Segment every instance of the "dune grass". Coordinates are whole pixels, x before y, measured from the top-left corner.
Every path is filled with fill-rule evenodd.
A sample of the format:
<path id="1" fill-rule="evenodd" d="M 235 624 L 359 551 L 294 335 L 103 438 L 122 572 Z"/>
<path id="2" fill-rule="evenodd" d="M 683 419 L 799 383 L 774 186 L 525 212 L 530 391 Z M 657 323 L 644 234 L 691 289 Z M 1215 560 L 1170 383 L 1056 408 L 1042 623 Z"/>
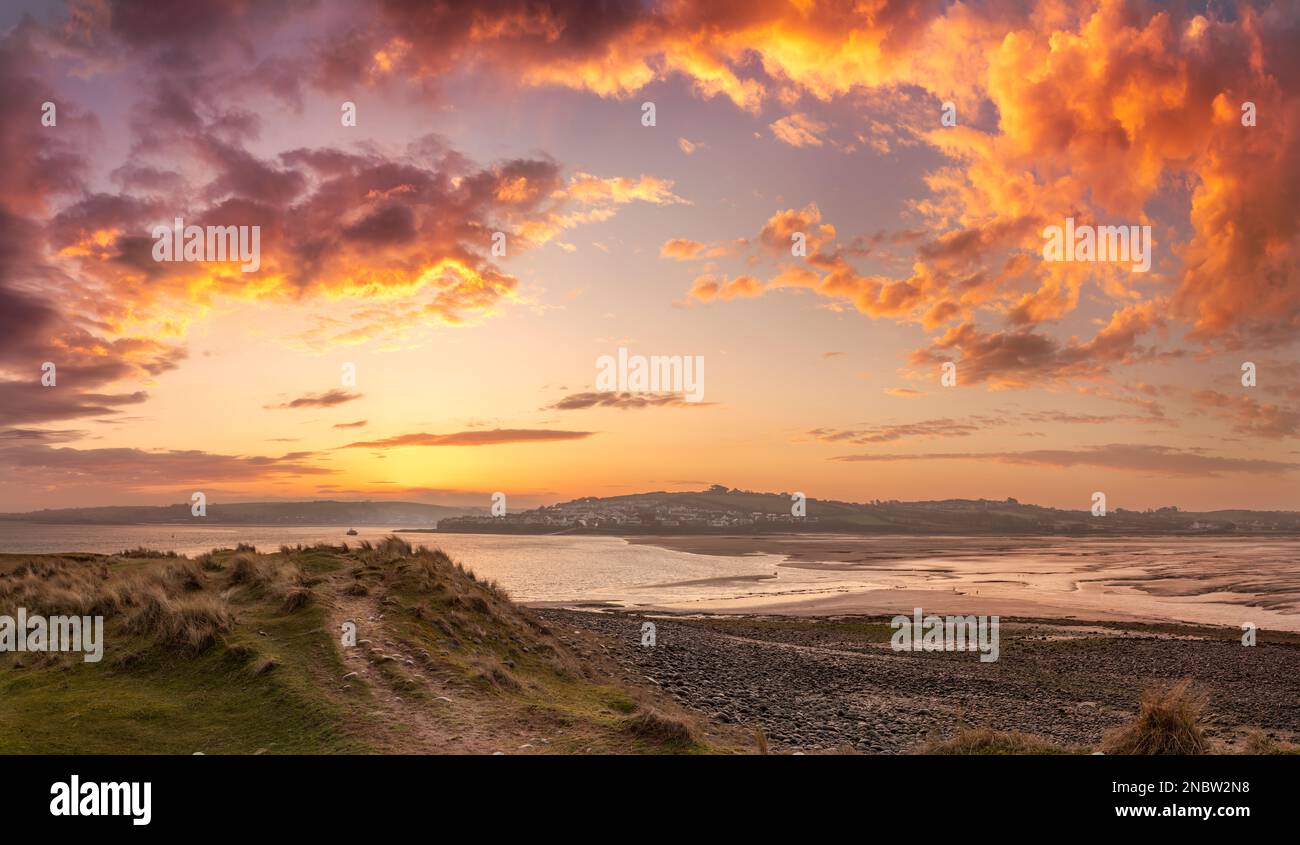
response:
<path id="1" fill-rule="evenodd" d="M 110 556 L 87 561 L 54 557 L 24 558 L 5 556 L 0 564 L 0 612 L 11 613 L 21 605 L 31 613 L 105 616 L 103 661 L 86 663 L 80 654 L 7 653 L 0 656 L 0 753 L 334 753 L 366 750 L 346 729 L 343 707 L 321 695 L 314 680 L 323 662 L 339 664 L 321 613 L 310 608 L 284 612 L 284 590 L 292 586 L 292 573 L 280 575 L 282 563 L 266 563 L 276 574 L 262 576 L 263 586 L 230 588 L 224 575 L 234 567 L 233 552 L 217 552 L 202 562 L 134 550 L 126 556 Z"/>
<path id="2" fill-rule="evenodd" d="M 405 750 L 415 728 L 386 710 L 402 699 L 426 713 L 448 713 L 447 733 L 471 723 L 488 726 L 475 739 L 492 745 L 523 730 L 549 736 L 550 752 L 693 753 L 711 750 L 687 720 L 577 652 L 529 611 L 514 604 L 498 585 L 484 581 L 443 554 L 391 537 L 377 543 L 282 547 L 275 553 L 259 553 L 250 546 L 215 550 L 192 559 L 137 549 L 114 556 L 0 556 L 0 613 L 103 615 L 104 660 L 87 664 L 78 653 L 0 653 L 0 753 L 342 753 Z M 394 660 L 372 642 L 359 647 L 374 675 L 362 680 L 344 658 L 330 609 L 347 600 L 363 603 L 373 637 L 420 658 L 421 666 Z M 430 684 L 454 686 L 458 711 L 436 700 Z"/>

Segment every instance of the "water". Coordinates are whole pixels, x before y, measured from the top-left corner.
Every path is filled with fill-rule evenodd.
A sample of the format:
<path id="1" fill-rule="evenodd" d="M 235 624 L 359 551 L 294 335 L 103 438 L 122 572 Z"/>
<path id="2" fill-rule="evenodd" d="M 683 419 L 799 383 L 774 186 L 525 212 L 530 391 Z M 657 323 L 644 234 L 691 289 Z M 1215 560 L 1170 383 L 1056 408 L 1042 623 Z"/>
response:
<path id="1" fill-rule="evenodd" d="M 480 576 L 498 581 L 517 601 L 536 602 L 614 601 L 630 604 L 698 598 L 702 595 L 719 598 L 750 594 L 752 581 L 725 582 L 709 587 L 695 582 L 728 579 L 773 578 L 782 557 L 769 555 L 702 556 L 628 543 L 620 538 L 599 536 L 518 536 L 459 534 L 400 533 L 412 545 L 440 548 Z M 220 547 L 232 548 L 243 541 L 271 553 L 283 545 L 347 542 L 351 547 L 366 539 L 374 543 L 393 533 L 393 528 L 357 527 L 357 536 L 346 536 L 346 527 L 136 525 L 114 526 L 0 523 L 0 553 L 115 552 L 140 547 L 193 556 Z M 797 573 L 773 591 L 788 592 L 827 580 L 816 573 Z"/>
<path id="2" fill-rule="evenodd" d="M 940 610 L 964 600 L 966 612 L 1029 616 L 1073 615 L 1085 619 L 1131 618 L 1185 621 L 1237 626 L 1249 620 L 1263 629 L 1300 630 L 1300 540 L 1292 538 L 1202 537 L 1121 538 L 871 537 L 810 536 L 785 538 L 778 549 L 765 539 L 705 538 L 716 554 L 698 554 L 602 536 L 527 536 L 409 533 L 402 535 L 414 545 L 437 546 L 481 576 L 498 581 L 517 600 L 525 602 L 583 603 L 606 602 L 629 606 L 761 612 L 778 604 L 783 611 L 831 613 L 911 613 L 914 602 Z M 336 526 L 62 526 L 0 522 L 0 553 L 116 552 L 141 546 L 191 555 L 244 542 L 270 552 L 287 545 L 381 540 L 392 528 L 358 527 L 357 537 Z M 781 554 L 746 553 L 766 545 Z"/>

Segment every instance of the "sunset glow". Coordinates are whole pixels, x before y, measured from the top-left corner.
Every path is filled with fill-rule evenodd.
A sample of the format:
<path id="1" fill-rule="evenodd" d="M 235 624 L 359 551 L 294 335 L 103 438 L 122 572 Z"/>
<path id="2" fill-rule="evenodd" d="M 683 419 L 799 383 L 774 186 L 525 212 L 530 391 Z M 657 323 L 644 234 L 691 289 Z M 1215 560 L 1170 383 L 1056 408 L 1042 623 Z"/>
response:
<path id="1" fill-rule="evenodd" d="M 1092 491 L 1105 490 L 1113 507 L 1296 509 L 1300 424 L 1300 203 L 1300 17 L 1293 3 L 1026 2 L 764 2 L 583 4 L 347 2 L 293 5 L 208 1 L 172 6 L 89 0 L 64 5 L 8 3 L 0 20 L 0 156 L 6 164 L 0 235 L 0 510 L 185 502 L 199 489 L 212 501 L 379 498 L 486 507 L 494 490 L 523 507 L 583 496 L 727 486 L 851 501 L 989 497 L 1086 510 Z M 706 365 L 702 401 L 601 392 L 598 360 L 624 350 L 643 356 L 701 356 Z M 229 261 L 155 261 L 151 230 L 179 218 L 199 226 L 259 226 L 261 263 L 252 273 Z M 1044 260 L 1044 228 L 1069 222 L 1150 234 L 1150 267 L 1080 253 Z M 57 385 L 42 385 L 44 363 L 57 365 Z"/>

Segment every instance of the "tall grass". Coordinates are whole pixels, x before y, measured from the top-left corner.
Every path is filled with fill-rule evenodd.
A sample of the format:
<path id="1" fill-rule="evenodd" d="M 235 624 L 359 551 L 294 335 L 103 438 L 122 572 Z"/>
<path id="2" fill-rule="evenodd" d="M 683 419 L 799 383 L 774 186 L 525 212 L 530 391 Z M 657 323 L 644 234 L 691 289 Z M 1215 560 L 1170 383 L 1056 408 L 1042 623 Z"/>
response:
<path id="1" fill-rule="evenodd" d="M 1193 689 L 1189 679 L 1174 684 L 1154 687 L 1143 692 L 1138 715 L 1134 721 L 1109 735 L 1103 744 L 1106 753 L 1128 755 L 1198 755 L 1210 752 L 1210 742 L 1202 726 L 1202 716 L 1208 701 L 1207 696 Z"/>

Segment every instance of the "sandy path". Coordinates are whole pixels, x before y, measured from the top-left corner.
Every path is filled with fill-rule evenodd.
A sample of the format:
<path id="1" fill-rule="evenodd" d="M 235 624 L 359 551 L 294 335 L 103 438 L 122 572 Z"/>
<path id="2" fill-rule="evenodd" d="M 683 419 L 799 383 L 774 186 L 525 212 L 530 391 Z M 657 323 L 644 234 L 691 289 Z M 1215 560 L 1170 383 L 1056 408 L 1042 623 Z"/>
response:
<path id="1" fill-rule="evenodd" d="M 357 646 L 338 646 L 348 673 L 357 673 L 343 683 L 362 681 L 373 691 L 372 708 L 367 716 L 373 723 L 365 733 L 387 753 L 492 753 L 500 743 L 493 740 L 497 733 L 484 725 L 485 711 L 494 709 L 493 702 L 476 700 L 473 691 L 454 681 L 449 670 L 441 669 L 417 649 L 394 639 L 384 626 L 384 611 L 376 595 L 354 596 L 345 594 L 340 587 L 351 578 L 334 578 L 331 583 L 331 596 L 328 604 L 331 630 L 341 637 L 343 622 L 352 621 L 357 625 Z"/>

